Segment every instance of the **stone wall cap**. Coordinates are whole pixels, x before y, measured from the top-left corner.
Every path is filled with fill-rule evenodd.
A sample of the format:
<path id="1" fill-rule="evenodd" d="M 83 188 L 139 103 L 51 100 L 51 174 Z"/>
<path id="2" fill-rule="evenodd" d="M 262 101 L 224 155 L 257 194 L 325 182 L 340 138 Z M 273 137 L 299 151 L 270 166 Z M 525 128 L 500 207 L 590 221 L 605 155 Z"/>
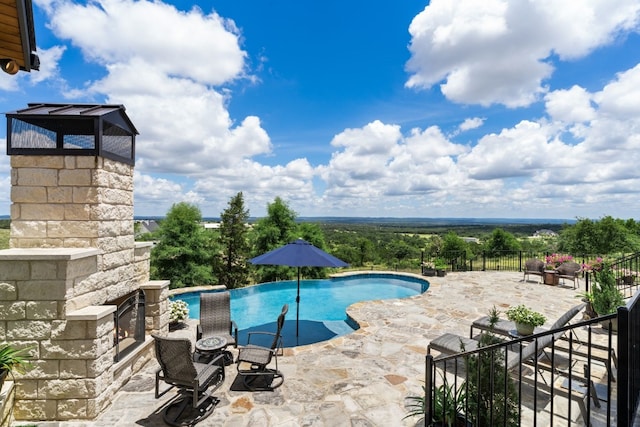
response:
<path id="1" fill-rule="evenodd" d="M 103 318 L 113 313 L 117 310 L 117 305 L 100 305 L 98 306 L 88 306 L 70 313 L 66 315 L 67 320 L 90 320 L 88 321 L 97 320 Z"/>
<path id="2" fill-rule="evenodd" d="M 140 285 L 141 290 L 142 289 L 147 289 L 151 290 L 158 289 L 162 289 L 169 286 L 170 282 L 170 280 L 150 280 L 152 281 L 147 281 L 147 282 Z"/>
<path id="3" fill-rule="evenodd" d="M 0 260 L 74 260 L 99 255 L 103 252 L 96 248 L 12 248 L 10 249 L 0 250 Z"/>
<path id="4" fill-rule="evenodd" d="M 153 247 L 154 243 L 149 241 L 143 241 L 145 242 L 140 241 L 142 242 L 135 242 L 135 248 Z"/>

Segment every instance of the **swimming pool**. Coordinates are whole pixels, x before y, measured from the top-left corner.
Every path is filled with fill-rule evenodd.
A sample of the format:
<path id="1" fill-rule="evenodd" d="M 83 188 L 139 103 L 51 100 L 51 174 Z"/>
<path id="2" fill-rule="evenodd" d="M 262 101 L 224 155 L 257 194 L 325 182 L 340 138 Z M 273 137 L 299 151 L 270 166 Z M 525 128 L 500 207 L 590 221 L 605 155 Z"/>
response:
<path id="1" fill-rule="evenodd" d="M 389 274 L 372 274 L 368 273 L 318 280 L 300 280 L 300 334 L 294 341 L 286 339 L 291 327 L 295 339 L 295 333 L 297 281 L 271 282 L 243 288 L 230 290 L 231 300 L 231 316 L 238 326 L 240 343 L 246 343 L 246 333 L 253 330 L 270 330 L 284 304 L 289 304 L 289 311 L 283 334 L 287 346 L 301 345 L 321 341 L 352 332 L 354 329 L 347 319 L 346 310 L 349 305 L 360 301 L 401 298 L 417 295 L 426 291 L 429 283 L 421 278 L 403 275 Z M 189 318 L 199 319 L 199 302 L 200 292 L 187 292 L 171 296 L 172 300 L 184 300 L 189 306 Z"/>

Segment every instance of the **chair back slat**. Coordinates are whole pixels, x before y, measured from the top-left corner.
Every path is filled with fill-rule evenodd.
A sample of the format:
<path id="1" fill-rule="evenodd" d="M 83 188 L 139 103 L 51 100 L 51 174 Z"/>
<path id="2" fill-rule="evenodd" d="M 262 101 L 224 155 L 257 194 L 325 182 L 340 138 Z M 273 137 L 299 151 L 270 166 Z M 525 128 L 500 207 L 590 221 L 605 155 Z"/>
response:
<path id="1" fill-rule="evenodd" d="M 208 336 L 225 334 L 229 334 L 231 321 L 230 308 L 230 294 L 227 290 L 223 292 L 202 292 L 200 298 L 200 324 L 203 332 L 203 336 Z"/>

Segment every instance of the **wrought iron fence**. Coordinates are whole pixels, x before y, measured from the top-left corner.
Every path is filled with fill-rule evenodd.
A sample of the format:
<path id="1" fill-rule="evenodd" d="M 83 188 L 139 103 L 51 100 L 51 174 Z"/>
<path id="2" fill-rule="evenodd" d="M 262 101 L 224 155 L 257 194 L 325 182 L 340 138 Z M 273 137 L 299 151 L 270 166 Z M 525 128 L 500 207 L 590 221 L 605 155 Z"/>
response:
<path id="1" fill-rule="evenodd" d="M 449 416 L 456 419 L 452 425 L 477 426 L 536 426 L 540 425 L 632 426 L 640 399 L 640 363 L 634 355 L 639 345 L 640 312 L 639 293 L 625 307 L 618 308 L 618 313 L 579 322 L 553 330 L 519 338 L 503 337 L 497 342 L 473 350 L 451 355 L 426 355 L 426 368 L 424 405 L 426 425 Z M 617 335 L 613 326 L 617 321 L 618 327 Z M 530 359 L 525 354 L 534 354 Z"/>

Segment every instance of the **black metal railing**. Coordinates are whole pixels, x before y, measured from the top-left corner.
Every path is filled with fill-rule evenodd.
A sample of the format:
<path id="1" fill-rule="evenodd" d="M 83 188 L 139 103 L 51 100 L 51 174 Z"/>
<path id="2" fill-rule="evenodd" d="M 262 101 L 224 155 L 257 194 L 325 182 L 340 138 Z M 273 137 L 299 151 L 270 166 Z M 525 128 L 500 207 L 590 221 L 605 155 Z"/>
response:
<path id="1" fill-rule="evenodd" d="M 638 350 L 640 350 L 640 292 L 636 292 L 626 306 L 618 308 L 618 404 L 617 409 L 619 426 L 629 426 L 633 425 L 635 415 L 640 403 L 640 358 L 638 358 Z"/>
<path id="2" fill-rule="evenodd" d="M 543 425 L 631 426 L 640 401 L 640 361 L 636 355 L 640 345 L 640 291 L 624 307 L 620 307 L 617 313 L 575 323 L 555 330 L 515 339 L 504 337 L 502 341 L 473 350 L 443 357 L 426 356 L 425 399 L 425 420 L 440 420 L 447 414 L 457 414 L 459 426 L 534 426 Z M 523 355 L 534 349 L 534 357 L 524 361 Z M 548 346 L 543 344 L 552 334 L 554 338 Z M 617 335 L 613 328 L 617 322 Z"/>

